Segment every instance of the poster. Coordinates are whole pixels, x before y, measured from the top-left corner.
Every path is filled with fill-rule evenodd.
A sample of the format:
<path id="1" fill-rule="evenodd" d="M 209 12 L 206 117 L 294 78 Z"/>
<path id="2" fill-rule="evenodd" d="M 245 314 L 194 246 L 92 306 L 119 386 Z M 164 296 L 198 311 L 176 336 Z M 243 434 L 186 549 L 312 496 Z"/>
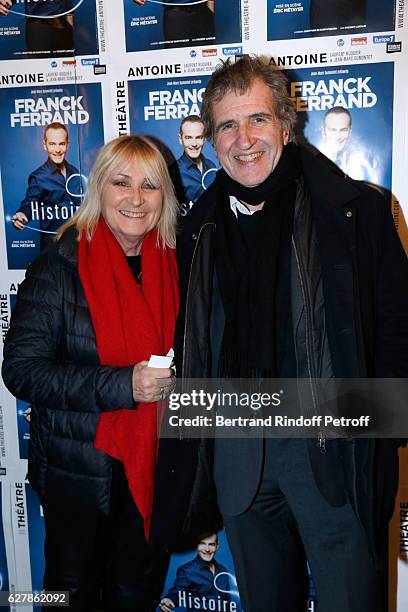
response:
<path id="1" fill-rule="evenodd" d="M 211 0 L 123 0 L 125 25 L 126 49 L 129 52 L 181 47 L 236 43 L 241 41 L 241 23 L 240 0 L 222 0 L 222 2 Z"/>
<path id="2" fill-rule="evenodd" d="M 158 144 L 167 162 L 181 207 L 182 215 L 187 214 L 191 208 L 201 195 L 212 183 L 219 165 L 213 148 L 203 137 L 203 124 L 197 121 L 200 111 L 203 92 L 208 81 L 208 76 L 189 78 L 128 81 L 130 132 L 149 136 Z M 202 161 L 201 172 L 196 169 L 198 158 Z"/>
<path id="3" fill-rule="evenodd" d="M 87 175 L 96 156 L 97 150 L 104 142 L 101 90 L 100 83 L 88 83 L 29 88 L 25 87 L 0 90 L 0 101 L 2 112 L 0 119 L 0 129 L 1 139 L 8 143 L 8 147 L 0 150 L 0 163 L 8 265 L 9 269 L 24 269 L 52 240 L 59 228 L 76 210 L 81 203 L 86 184 Z"/>
<path id="4" fill-rule="evenodd" d="M 293 1 L 267 0 L 267 40 L 279 40 L 297 38 L 307 38 L 317 36 L 327 36 L 364 33 L 395 30 L 395 18 L 396 0 L 305 0 Z"/>
<path id="5" fill-rule="evenodd" d="M 390 192 L 392 183 L 392 145 L 394 66 L 392 62 L 350 65 L 339 68 L 304 69 L 287 71 L 290 82 L 290 91 L 298 113 L 297 134 L 299 142 L 305 142 L 318 149 L 347 175 L 354 179 L 368 182 L 381 188 L 386 192 Z"/>
<path id="6" fill-rule="evenodd" d="M 160 602 L 170 608 L 173 603 L 175 610 L 185 611 L 192 610 L 213 610 L 217 612 L 244 612 L 241 606 L 233 562 L 226 538 L 225 530 L 223 530 L 217 534 L 204 534 L 197 544 L 196 550 L 172 555 L 170 565 Z M 315 591 L 310 572 L 309 564 L 307 566 L 310 588 L 307 612 L 315 612 Z M 212 566 L 213 573 L 208 569 L 208 565 Z M 161 612 L 159 607 L 156 612 Z"/>
<path id="7" fill-rule="evenodd" d="M 233 563 L 226 540 L 225 531 L 219 533 L 205 534 L 197 544 L 197 549 L 187 553 L 179 553 L 172 556 L 161 600 L 164 604 L 174 604 L 176 610 L 215 610 L 221 612 L 241 612 L 238 590 Z M 213 567 L 214 574 L 208 567 Z"/>
<path id="8" fill-rule="evenodd" d="M 6 15 L 0 13 L 0 60 L 17 59 L 34 59 L 60 57 L 74 55 L 82 55 L 97 54 L 99 50 L 97 30 L 97 0 L 12 0 L 13 4 Z"/>

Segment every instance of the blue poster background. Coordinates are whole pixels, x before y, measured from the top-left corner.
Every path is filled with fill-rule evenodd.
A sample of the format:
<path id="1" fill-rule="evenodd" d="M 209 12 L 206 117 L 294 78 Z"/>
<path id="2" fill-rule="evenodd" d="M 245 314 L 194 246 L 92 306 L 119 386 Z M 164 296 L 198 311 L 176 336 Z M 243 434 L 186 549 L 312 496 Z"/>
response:
<path id="1" fill-rule="evenodd" d="M 45 536 L 44 519 L 42 515 L 40 503 L 37 495 L 29 484 L 25 484 L 26 494 L 26 498 L 28 521 L 28 530 L 30 557 L 32 588 L 33 591 L 40 591 L 43 587 L 43 577 L 45 565 L 44 554 L 44 540 Z"/>
<path id="2" fill-rule="evenodd" d="M 82 55 L 97 54 L 99 50 L 97 30 L 96 11 L 96 0 L 72 0 L 73 7 L 74 29 L 74 39 L 75 49 L 71 50 L 73 55 Z M 0 16 L 0 60 L 27 58 L 25 36 L 25 14 L 24 0 L 18 0 L 11 10 L 14 11 L 6 16 Z M 32 57 L 38 58 L 45 57 L 52 57 L 53 53 L 50 51 L 43 54 L 36 54 Z M 48 2 L 52 2 L 52 0 L 41 0 Z"/>
<path id="3" fill-rule="evenodd" d="M 333 23 L 330 27 L 314 28 L 313 24 L 310 19 L 310 9 L 314 0 L 285 1 L 281 0 L 268 0 L 267 11 L 267 40 L 279 40 L 319 36 L 338 36 L 344 34 L 354 34 L 370 32 L 386 32 L 395 28 L 395 0 L 366 0 L 366 19 L 364 23 L 358 24 L 362 27 L 349 27 L 345 25 Z M 327 5 L 330 6 L 330 0 L 327 0 Z"/>
<path id="4" fill-rule="evenodd" d="M 327 110 L 333 106 L 345 106 L 345 100 L 350 102 L 349 111 L 352 117 L 352 129 L 344 151 L 349 157 L 349 168 L 339 167 L 353 178 L 375 184 L 387 191 L 391 191 L 392 171 L 393 92 L 394 88 L 394 66 L 392 62 L 369 64 L 358 64 L 333 68 L 288 70 L 287 74 L 291 83 L 304 83 L 301 85 L 291 86 L 292 93 L 296 93 L 299 105 L 308 104 L 312 106 L 321 105 L 321 109 L 298 110 L 298 139 L 306 141 L 329 156 L 325 148 L 323 129 L 324 116 Z M 369 107 L 360 108 L 352 102 L 358 93 L 347 94 L 344 99 L 338 98 L 338 93 L 333 94 L 333 104 L 327 91 L 331 87 L 338 86 L 342 81 L 350 91 L 355 87 L 359 88 L 373 100 L 372 96 L 376 96 L 376 103 Z M 301 93 L 318 92 L 313 99 L 308 96 L 302 98 Z"/>
<path id="5" fill-rule="evenodd" d="M 28 445 L 30 437 L 30 430 L 29 423 L 26 417 L 31 407 L 30 404 L 28 404 L 16 398 L 17 422 L 18 427 L 19 447 L 19 451 L 20 459 L 28 459 Z"/>
<path id="6" fill-rule="evenodd" d="M 154 140 L 163 154 L 169 167 L 180 203 L 180 214 L 184 216 L 204 190 L 210 186 L 215 177 L 216 169 L 219 165 L 213 148 L 208 142 L 204 143 L 202 154 L 208 161 L 208 169 L 201 175 L 201 186 L 197 192 L 197 197 L 193 195 L 186 196 L 186 191 L 179 195 L 177 187 L 179 180 L 173 175 L 178 173 L 177 164 L 172 164 L 183 155 L 183 148 L 179 141 L 180 123 L 185 116 L 200 115 L 201 99 L 209 77 L 204 77 L 134 81 L 128 81 L 130 124 L 131 133 L 147 135 Z"/>
<path id="7" fill-rule="evenodd" d="M 159 3 L 154 3 L 147 0 L 144 6 L 138 5 L 132 0 L 123 0 L 124 6 L 126 48 L 127 52 L 151 50 L 171 47 L 178 47 L 177 43 L 171 44 L 165 42 L 163 30 L 163 5 Z M 215 10 L 215 38 L 210 36 L 203 40 L 190 40 L 190 46 L 195 46 L 236 43 L 242 41 L 241 25 L 240 0 L 217 0 Z"/>
<path id="8" fill-rule="evenodd" d="M 0 118 L 0 137 L 3 142 L 7 142 L 7 147 L 0 147 L 0 161 L 8 261 L 8 269 L 25 269 L 39 252 L 40 233 L 37 221 L 30 221 L 22 231 L 16 230 L 11 223 L 11 217 L 18 208 L 25 195 L 29 174 L 46 161 L 47 155 L 43 148 L 44 125 L 23 126 L 20 124 L 11 126 L 11 115 L 16 112 L 16 100 L 59 99 L 66 96 L 76 99 L 82 96 L 81 105 L 86 113 L 89 113 L 89 119 L 86 123 L 78 124 L 69 122 L 67 126 L 69 133 L 69 145 L 66 158 L 68 162 L 76 167 L 83 176 L 83 183 L 96 156 L 97 150 L 104 142 L 101 90 L 100 83 L 90 83 L 77 85 L 61 85 L 50 87 L 0 89 L 0 103 L 2 111 Z M 72 194 L 82 193 L 78 177 L 70 183 L 70 190 Z M 73 201 L 80 203 L 80 198 L 72 197 Z"/>

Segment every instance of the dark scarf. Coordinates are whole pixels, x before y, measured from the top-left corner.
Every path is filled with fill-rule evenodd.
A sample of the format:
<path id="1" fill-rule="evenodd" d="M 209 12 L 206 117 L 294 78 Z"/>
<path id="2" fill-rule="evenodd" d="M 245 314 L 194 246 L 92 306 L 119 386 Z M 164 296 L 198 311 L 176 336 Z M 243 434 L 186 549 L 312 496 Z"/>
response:
<path id="1" fill-rule="evenodd" d="M 277 165 L 268 178 L 259 187 L 247 188 L 234 181 L 223 171 L 219 171 L 216 178 L 217 198 L 216 223 L 217 227 L 216 242 L 216 266 L 226 318 L 221 351 L 219 373 L 221 377 L 251 378 L 274 377 L 279 376 L 281 368 L 290 309 L 290 257 L 294 207 L 298 177 L 302 173 L 297 149 L 294 144 L 289 144 L 284 149 Z M 230 208 L 229 195 L 235 195 L 239 200 L 251 204 L 265 203 L 263 209 L 252 216 L 237 220 Z M 256 224 L 246 230 L 245 224 Z"/>
<path id="2" fill-rule="evenodd" d="M 141 252 L 141 267 L 143 274 L 143 282 L 140 286 L 134 278 L 121 248 L 105 221 L 101 218 L 91 241 L 81 238 L 79 245 L 79 275 L 83 286 L 95 332 L 97 349 L 101 364 L 120 367 L 133 365 L 150 358 L 151 354 L 165 355 L 172 346 L 176 319 L 179 305 L 178 276 L 174 250 L 157 245 L 157 229 L 153 230 L 144 237 Z M 133 406 L 112 407 L 112 411 L 101 412 L 94 442 L 96 448 L 123 462 L 130 491 L 138 509 L 143 518 L 146 539 L 150 528 L 158 447 L 158 411 L 164 407 L 153 403 L 139 403 L 136 411 Z"/>

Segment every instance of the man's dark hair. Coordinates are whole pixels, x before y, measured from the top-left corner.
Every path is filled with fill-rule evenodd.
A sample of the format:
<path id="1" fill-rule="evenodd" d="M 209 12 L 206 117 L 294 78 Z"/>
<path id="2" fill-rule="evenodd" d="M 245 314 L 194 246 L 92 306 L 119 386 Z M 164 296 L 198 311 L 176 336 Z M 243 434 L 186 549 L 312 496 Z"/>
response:
<path id="1" fill-rule="evenodd" d="M 196 547 L 198 547 L 198 546 L 202 540 L 203 540 L 214 535 L 216 536 L 217 543 L 218 545 L 218 535 L 217 531 L 211 530 L 206 530 L 208 531 L 204 531 L 199 534 L 198 535 L 196 541 Z"/>
<path id="2" fill-rule="evenodd" d="M 201 116 L 205 129 L 205 134 L 208 139 L 213 140 L 214 136 L 213 105 L 221 100 L 227 93 L 232 92 L 241 95 L 247 92 L 255 80 L 263 82 L 270 88 L 274 103 L 274 110 L 282 128 L 288 132 L 290 140 L 294 140 L 294 126 L 296 122 L 295 106 L 288 93 L 288 80 L 284 73 L 278 69 L 271 59 L 265 56 L 253 56 L 245 55 L 233 64 L 230 57 L 225 61 L 212 73 L 204 94 L 201 110 Z"/>
<path id="3" fill-rule="evenodd" d="M 180 124 L 179 129 L 180 136 L 182 136 L 182 128 L 184 124 L 189 122 L 192 123 L 202 123 L 203 125 L 203 121 L 200 116 L 196 115 L 193 114 L 186 117 L 182 120 Z"/>
<path id="4" fill-rule="evenodd" d="M 326 112 L 324 116 L 324 121 L 325 123 L 327 117 L 332 114 L 334 115 L 345 114 L 348 116 L 350 125 L 351 127 L 352 121 L 352 116 L 348 109 L 344 107 L 339 106 L 335 106 L 326 111 Z"/>
<path id="5" fill-rule="evenodd" d="M 68 141 L 69 139 L 69 135 L 67 127 L 63 124 L 59 122 L 54 122 L 47 125 L 44 130 L 44 141 L 46 140 L 46 136 L 48 131 L 51 129 L 61 129 L 65 131 L 67 138 Z"/>

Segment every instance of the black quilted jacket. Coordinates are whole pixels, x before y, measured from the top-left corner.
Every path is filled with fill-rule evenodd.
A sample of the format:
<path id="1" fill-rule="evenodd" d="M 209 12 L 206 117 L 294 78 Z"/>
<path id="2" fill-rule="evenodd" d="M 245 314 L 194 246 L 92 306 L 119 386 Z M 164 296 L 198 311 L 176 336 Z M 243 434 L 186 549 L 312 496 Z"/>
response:
<path id="1" fill-rule="evenodd" d="M 76 231 L 68 231 L 58 242 L 42 253 L 29 268 L 19 291 L 4 349 L 3 378 L 12 394 L 32 404 L 28 478 L 41 499 L 51 502 L 54 507 L 79 507 L 83 505 L 109 513 L 112 463 L 110 456 L 93 448 L 93 441 L 100 411 L 134 407 L 132 392 L 132 367 L 120 367 L 101 366 L 98 358 L 93 327 L 78 272 Z M 185 519 L 191 512 L 191 493 L 196 470 L 198 440 L 161 439 L 152 520 L 151 538 L 156 544 L 177 548 L 190 544 L 190 539 L 196 535 Z"/>
<path id="2" fill-rule="evenodd" d="M 19 290 L 4 348 L 3 379 L 12 394 L 32 405 L 28 470 L 29 481 L 40 496 L 58 504 L 84 504 L 104 512 L 108 512 L 111 475 L 111 458 L 93 447 L 93 441 L 100 412 L 134 407 L 132 392 L 132 367 L 100 366 L 92 323 L 78 273 L 77 243 L 73 229 L 40 255 L 27 270 L 26 277 Z"/>

